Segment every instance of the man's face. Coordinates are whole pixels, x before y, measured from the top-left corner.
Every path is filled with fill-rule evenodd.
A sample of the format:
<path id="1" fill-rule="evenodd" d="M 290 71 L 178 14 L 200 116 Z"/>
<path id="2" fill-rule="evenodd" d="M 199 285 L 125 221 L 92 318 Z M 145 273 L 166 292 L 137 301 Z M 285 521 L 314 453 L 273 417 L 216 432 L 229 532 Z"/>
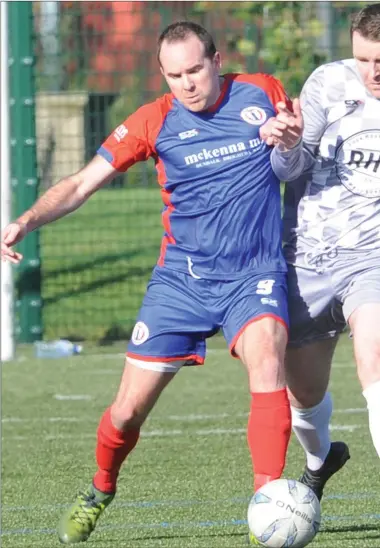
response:
<path id="1" fill-rule="evenodd" d="M 189 110 L 194 112 L 198 112 L 206 109 L 216 102 L 220 93 L 219 74 L 221 64 L 220 59 L 220 55 L 217 51 L 213 59 L 205 57 L 204 46 L 196 35 L 191 34 L 183 41 L 169 43 L 165 41 L 162 44 L 160 54 L 161 71 L 173 95 Z"/>
<path id="2" fill-rule="evenodd" d="M 358 68 L 364 84 L 367 89 L 372 95 L 378 99 L 380 99 L 380 41 L 372 41 L 363 37 L 359 32 L 355 31 L 352 36 L 353 52 L 354 57 L 356 60 Z"/>

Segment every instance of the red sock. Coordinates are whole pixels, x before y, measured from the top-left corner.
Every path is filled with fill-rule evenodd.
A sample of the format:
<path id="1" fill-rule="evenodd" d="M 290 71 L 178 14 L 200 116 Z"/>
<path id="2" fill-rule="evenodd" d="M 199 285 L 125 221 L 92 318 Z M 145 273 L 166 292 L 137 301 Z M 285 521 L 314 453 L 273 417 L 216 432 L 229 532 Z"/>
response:
<path id="1" fill-rule="evenodd" d="M 98 470 L 93 479 L 93 483 L 95 488 L 103 492 L 110 493 L 116 492 L 116 484 L 118 475 L 122 464 L 127 456 L 134 448 L 139 438 L 139 429 L 135 429 L 124 432 L 119 430 L 112 424 L 111 420 L 110 407 L 104 413 L 100 421 L 97 434 L 96 458 L 98 466 Z"/>
<path id="2" fill-rule="evenodd" d="M 262 486 L 270 481 L 280 478 L 285 465 L 286 454 L 291 432 L 291 416 L 289 400 L 285 388 L 274 392 L 258 393 L 252 393 L 251 408 L 248 423 L 247 437 L 251 455 L 254 472 L 254 489 L 255 493 Z"/>

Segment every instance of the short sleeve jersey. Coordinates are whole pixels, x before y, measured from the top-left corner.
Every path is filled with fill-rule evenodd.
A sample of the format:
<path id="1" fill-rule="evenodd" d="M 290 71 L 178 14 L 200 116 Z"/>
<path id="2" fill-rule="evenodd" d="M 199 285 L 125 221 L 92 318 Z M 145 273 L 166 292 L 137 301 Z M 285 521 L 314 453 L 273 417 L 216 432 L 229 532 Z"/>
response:
<path id="1" fill-rule="evenodd" d="M 260 139 L 259 128 L 266 120 L 276 114 L 275 104 L 279 101 L 289 101 L 280 82 L 271 76 L 262 74 L 250 75 L 226 74 L 218 101 L 206 111 L 192 113 L 169 93 L 139 109 L 125 120 L 105 141 L 97 152 L 119 171 L 125 171 L 136 162 L 154 158 L 163 202 L 162 218 L 164 230 L 158 266 L 188 273 L 199 278 L 227 280 L 265 272 L 286 270 L 281 248 L 281 210 L 279 182 L 272 169 L 270 161 L 271 148 Z"/>
<path id="2" fill-rule="evenodd" d="M 305 84 L 301 96 L 301 104 L 305 122 L 304 143 L 315 158 L 313 168 L 299 179 L 286 184 L 284 222 L 284 236 L 287 257 L 293 257 L 295 251 L 310 248 L 326 249 L 369 250 L 379 247 L 380 229 L 379 213 L 380 209 L 380 101 L 367 91 L 362 81 L 354 58 L 323 65 L 314 71 Z"/>

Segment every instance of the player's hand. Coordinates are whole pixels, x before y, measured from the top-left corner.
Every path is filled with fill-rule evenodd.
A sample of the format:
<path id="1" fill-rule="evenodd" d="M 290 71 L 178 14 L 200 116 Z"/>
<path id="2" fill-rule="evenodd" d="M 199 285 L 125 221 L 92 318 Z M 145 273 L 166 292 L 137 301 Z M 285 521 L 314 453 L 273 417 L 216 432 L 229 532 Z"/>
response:
<path id="1" fill-rule="evenodd" d="M 260 127 L 259 131 L 260 137 L 267 145 L 272 146 L 275 144 L 275 139 L 273 135 L 272 137 L 272 129 L 274 126 L 274 122 L 276 121 L 276 117 L 271 117 Z"/>
<path id="2" fill-rule="evenodd" d="M 18 264 L 22 260 L 23 256 L 19 253 L 13 250 L 12 247 L 19 242 L 26 236 L 27 232 L 26 225 L 17 222 L 13 222 L 7 226 L 4 230 L 1 235 L 1 258 L 3 262 L 9 261 L 14 264 Z"/>
<path id="3" fill-rule="evenodd" d="M 272 123 L 271 134 L 275 145 L 279 145 L 282 149 L 289 150 L 298 145 L 302 138 L 304 123 L 299 98 L 293 100 L 293 113 L 289 110 L 284 102 L 280 102 L 276 105 L 278 113 L 275 119 Z"/>

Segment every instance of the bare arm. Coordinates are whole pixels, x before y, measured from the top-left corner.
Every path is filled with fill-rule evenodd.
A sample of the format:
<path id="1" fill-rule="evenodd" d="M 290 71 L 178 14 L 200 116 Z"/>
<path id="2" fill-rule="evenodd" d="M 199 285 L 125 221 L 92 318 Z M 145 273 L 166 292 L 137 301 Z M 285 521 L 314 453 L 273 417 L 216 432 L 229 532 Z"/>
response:
<path id="1" fill-rule="evenodd" d="M 119 172 L 102 157 L 97 155 L 80 171 L 61 180 L 45 192 L 35 203 L 31 208 L 26 211 L 17 219 L 5 228 L 1 240 L 1 255 L 3 261 L 8 260 L 15 263 L 21 262 L 22 256 L 11 248 L 20 241 L 30 232 L 46 224 L 54 221 L 77 209 L 97 190 L 112 180 Z"/>
<path id="2" fill-rule="evenodd" d="M 97 155 L 81 170 L 77 173 L 64 178 L 50 188 L 37 200 L 33 206 L 22 214 L 16 221 L 16 222 L 26 226 L 28 233 L 43 225 L 54 221 L 77 209 L 97 190 L 112 180 L 119 173 L 105 159 Z"/>

